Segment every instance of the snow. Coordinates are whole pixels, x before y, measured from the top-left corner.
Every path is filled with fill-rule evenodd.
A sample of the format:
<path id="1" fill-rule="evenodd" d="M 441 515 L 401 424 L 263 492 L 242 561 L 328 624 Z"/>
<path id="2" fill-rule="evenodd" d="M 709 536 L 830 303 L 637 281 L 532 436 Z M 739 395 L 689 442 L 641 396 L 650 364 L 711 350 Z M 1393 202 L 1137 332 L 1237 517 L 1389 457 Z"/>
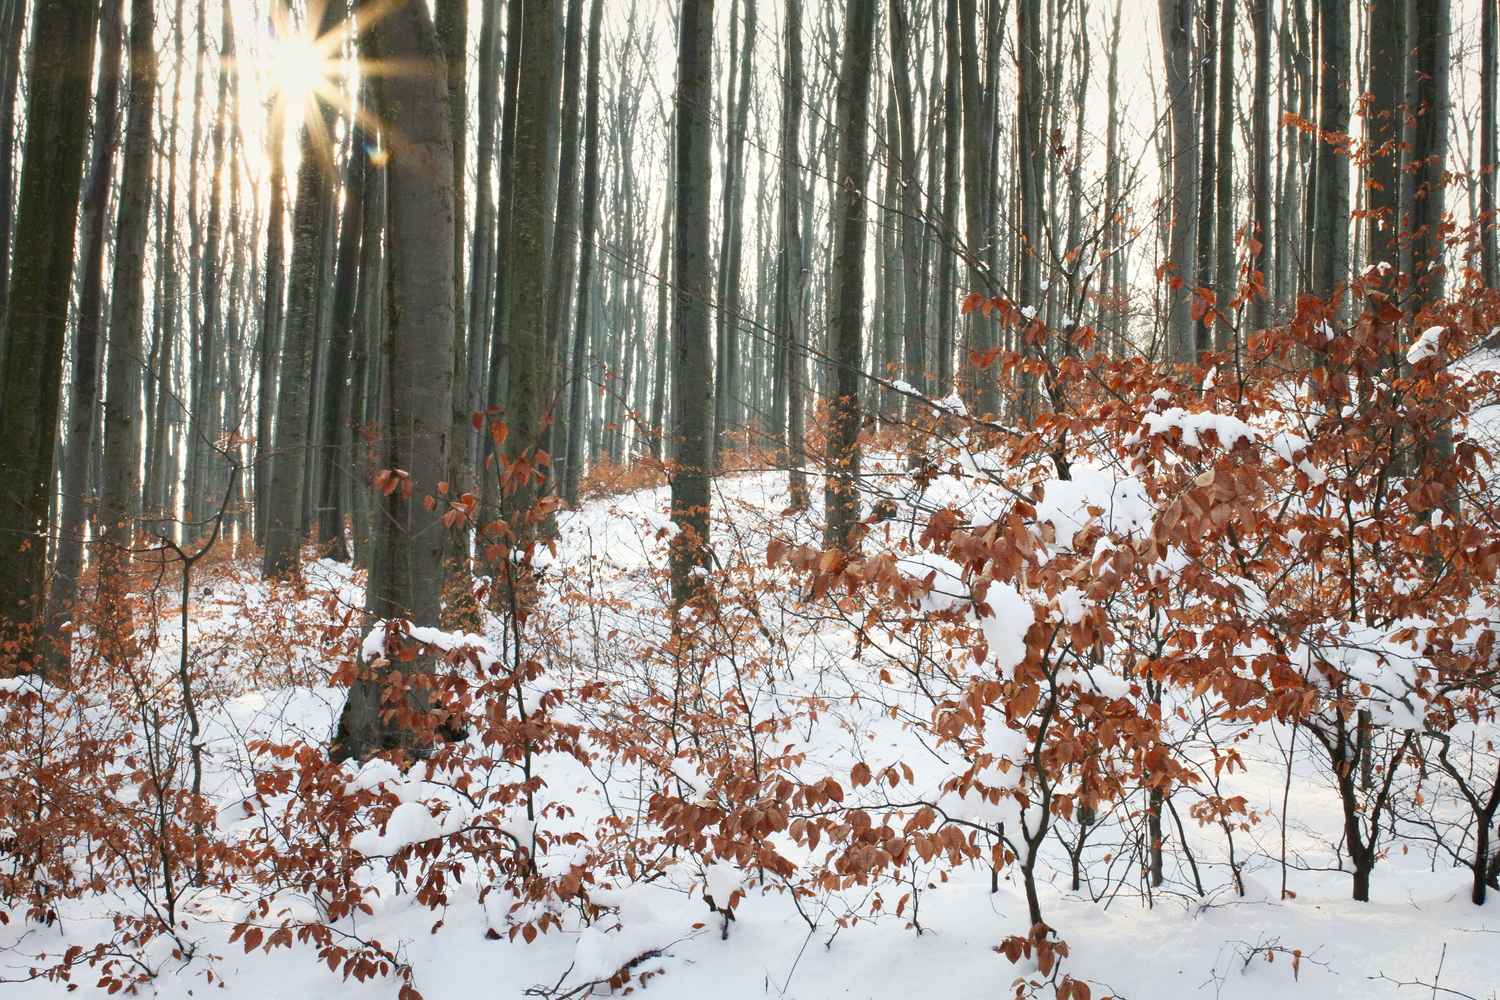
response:
<path id="1" fill-rule="evenodd" d="M 380 799 L 349 843 L 366 861 L 352 876 L 376 888 L 369 910 L 335 922 L 340 932 L 378 941 L 412 965 L 414 985 L 430 1000 L 521 1000 L 533 991 L 585 989 L 629 966 L 635 992 L 662 1000 L 849 997 L 882 1000 L 1003 993 L 1017 977 L 1036 978 L 1034 963 L 1011 964 L 993 947 L 1028 928 L 1027 902 L 1014 868 L 1002 868 L 993 893 L 988 863 L 914 863 L 895 881 L 803 898 L 757 866 L 686 852 L 639 879 L 599 866 L 588 904 L 561 907 L 561 925 L 527 943 L 507 930 L 530 906 L 466 875 L 438 911 L 421 904 L 389 858 L 458 836 L 474 818 L 473 806 L 438 774 L 377 760 L 342 770 L 346 789 Z M 1136 858 L 1113 855 L 1107 831 L 1141 821 L 1142 796 L 1103 811 L 1076 890 L 1059 838 L 1050 835 L 1039 858 L 1041 908 L 1071 950 L 1062 968 L 1099 997 L 1242 1000 L 1278 997 L 1395 999 L 1435 991 L 1396 986 L 1419 979 L 1480 998 L 1500 983 L 1496 907 L 1471 905 L 1467 874 L 1409 830 L 1376 866 L 1369 904 L 1350 901 L 1337 800 L 1307 734 L 1272 725 L 1233 741 L 1246 767 L 1225 769 L 1220 794 L 1242 796 L 1259 820 L 1234 833 L 1246 894 L 1236 892 L 1227 846 L 1217 824 L 1198 825 L 1188 811 L 1199 793 L 1179 790 L 1183 827 L 1205 884 L 1199 894 L 1171 825 L 1165 887 L 1146 887 Z M 911 765 L 910 784 L 859 790 L 872 814 L 895 802 L 897 828 L 912 815 L 905 802 L 925 798 L 989 848 L 998 830 L 1035 826 L 1040 814 L 1024 806 L 1026 734 L 1002 722 L 1003 699 L 990 706 L 982 748 L 942 742 L 923 729 L 932 707 L 904 677 L 915 655 L 873 626 L 857 644 L 852 629 L 800 619 L 797 588 L 776 577 L 758 613 L 773 642 L 724 651 L 706 675 L 709 686 L 734 676 L 730 657 L 783 656 L 746 695 L 753 721 L 788 720 L 789 727 L 766 738 L 768 753 L 802 756 L 796 774 L 835 777 L 851 798 L 850 766 Z M 263 677 L 243 628 L 269 615 L 286 632 L 326 625 L 325 599 L 359 607 L 358 582 L 344 569 L 315 563 L 303 598 L 237 576 L 220 580 L 194 619 L 194 649 L 225 649 L 205 722 L 209 788 L 222 829 L 253 830 L 283 800 L 258 798 L 247 740 L 326 742 L 342 700 L 316 642 Z M 549 670 L 625 686 L 646 675 L 671 636 L 658 612 L 668 536 L 665 489 L 608 498 L 562 514 L 554 597 L 538 611 L 557 631 L 540 655 Z M 305 945 L 248 954 L 228 934 L 248 910 L 249 887 L 187 889 L 180 912 L 196 956 L 184 961 L 164 937 L 143 954 L 157 975 L 142 991 L 173 1000 L 210 994 L 232 1000 L 363 1000 L 397 995 L 390 979 L 344 980 Z M 1048 600 L 1004 582 L 974 582 L 952 559 L 912 546 L 896 562 L 900 573 L 929 583 L 919 609 L 952 613 L 985 637 L 986 662 L 954 667 L 940 641 L 924 651 L 922 683 L 936 684 L 941 670 L 971 670 L 1006 681 L 1027 656 L 1026 633 L 1041 617 L 1075 624 L 1096 608 L 1079 586 L 1063 586 Z M 1410 690 L 1425 661 L 1394 633 L 1431 626 L 1414 618 L 1378 628 L 1328 617 L 1301 648 L 1309 677 L 1348 676 L 1383 731 L 1416 723 Z M 642 823 L 641 763 L 538 754 L 539 818 L 513 812 L 502 830 L 523 845 L 552 828 L 590 838 L 600 822 Z M 1054 560 L 1089 523 L 1106 532 L 1103 551 L 1150 532 L 1157 510 L 1141 480 L 1099 462 L 1075 462 L 1069 480 L 1036 477 L 1035 523 L 1055 528 Z M 33 955 L 108 938 L 114 914 L 141 907 L 140 899 L 87 897 L 64 904 L 55 924 L 25 920 L 22 907 L 0 903 L 0 980 L 25 978 Z M 760 514 L 785 507 L 785 477 L 769 474 L 716 481 L 716 537 L 743 536 L 746 552 L 761 554 L 772 533 L 815 539 L 816 524 Z M 1305 436 L 1170 406 L 1142 419 L 1148 435 L 1180 429 L 1184 443 L 1205 447 L 1210 429 L 1224 449 L 1255 442 L 1314 477 Z M 6 982 L 6 1000 L 107 996 L 86 967 L 71 982 Z M 696 803 L 714 792 L 714 757 L 669 759 L 661 772 Z M 1108 663 L 1060 670 L 1056 679 L 1114 699 L 1131 696 L 1131 681 Z M 412 639 L 449 651 L 469 647 L 484 666 L 500 659 L 499 636 L 410 629 Z M 313 885 L 277 886 L 271 914 L 318 920 L 327 901 Z M 999 508 L 996 491 L 938 482 L 926 502 L 965 497 L 976 522 Z M 538 868 L 554 877 L 589 859 L 580 845 L 556 841 L 538 850 Z M 826 864 L 827 844 L 805 851 L 778 834 L 775 847 L 800 867 Z M 386 655 L 381 623 L 354 646 L 371 663 Z M 1173 547 L 1156 567 L 1167 576 L 1191 565 L 1187 552 Z M 905 526 L 891 522 L 871 542 L 896 545 Z M 732 922 L 709 910 L 705 896 L 722 908 L 740 891 Z M 1283 794 L 1287 803 L 1287 869 L 1280 845 Z M 572 593 L 601 598 L 587 609 L 556 596 Z M 1190 745 L 1197 735 L 1184 719 L 1172 736 Z M 816 717 L 799 706 L 815 696 L 827 701 Z M 1199 742 L 1194 752 L 1211 773 L 1214 756 Z M 15 692 L 35 681 L 0 680 L 0 690 Z M 534 684 L 523 697 L 534 708 L 545 688 Z M 1489 728 L 1477 724 L 1460 735 L 1485 740 Z M 1185 699 L 1183 713 L 1197 720 L 1201 705 Z M 1246 604 L 1265 600 L 1246 583 Z"/>
<path id="2" fill-rule="evenodd" d="M 1443 326 L 1433 326 L 1426 329 L 1411 346 L 1407 352 L 1407 361 L 1414 365 L 1422 361 L 1440 355 L 1440 338 L 1444 331 Z"/>

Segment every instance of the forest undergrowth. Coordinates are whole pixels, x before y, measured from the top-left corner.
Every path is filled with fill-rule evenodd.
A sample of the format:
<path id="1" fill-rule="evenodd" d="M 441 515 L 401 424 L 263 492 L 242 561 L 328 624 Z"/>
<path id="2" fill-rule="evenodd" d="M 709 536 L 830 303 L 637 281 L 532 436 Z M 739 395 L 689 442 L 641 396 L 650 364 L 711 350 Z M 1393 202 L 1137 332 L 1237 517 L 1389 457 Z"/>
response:
<path id="1" fill-rule="evenodd" d="M 184 582 L 170 559 L 137 561 L 130 645 L 107 645 L 82 615 L 66 690 L 23 675 L 0 683 L 0 977 L 150 993 L 166 975 L 213 985 L 233 954 L 293 949 L 353 981 L 390 981 L 403 1000 L 423 995 L 411 936 L 474 933 L 502 941 L 573 940 L 571 959 L 530 995 L 575 997 L 658 985 L 674 944 L 711 936 L 733 941 L 747 901 L 772 897 L 820 943 L 870 923 L 924 936 L 929 902 L 951 881 L 1012 893 L 1018 904 L 985 930 L 1021 995 L 1083 1000 L 1113 992 L 1079 970 L 1091 938 L 1054 914 L 1077 904 L 1195 909 L 1295 897 L 1287 873 L 1337 871 L 1356 901 L 1396 853 L 1464 873 L 1473 906 L 1497 888 L 1500 754 L 1495 745 L 1500 554 L 1490 449 L 1500 376 L 1480 345 L 1500 323 L 1492 297 L 1459 300 L 1415 326 L 1386 300 L 1378 274 L 1357 285 L 1359 315 L 1304 296 L 1294 320 L 1188 372 L 1094 355 L 1077 339 L 1054 359 L 1031 349 L 1046 331 L 1005 302 L 968 303 L 1018 344 L 982 369 L 1035 405 L 1033 420 L 978 422 L 944 400 L 916 428 L 866 440 L 864 517 L 845 546 L 825 547 L 818 510 L 789 507 L 783 473 L 739 473 L 716 482 L 712 565 L 695 600 L 674 605 L 667 564 L 674 533 L 658 471 L 603 467 L 550 540 L 488 553 L 475 582 L 482 629 L 476 634 L 365 620 L 360 574 L 310 557 L 301 584 L 265 583 L 228 540 Z M 329 760 L 344 690 L 363 677 L 384 685 L 383 710 L 408 738 L 366 762 Z M 685 925 L 641 914 L 646 889 L 689 901 L 698 917 Z M 1265 939 L 1244 947 L 1245 961 L 1321 963 L 1315 952 Z M 375 929 L 395 905 L 409 915 L 397 938 Z"/>

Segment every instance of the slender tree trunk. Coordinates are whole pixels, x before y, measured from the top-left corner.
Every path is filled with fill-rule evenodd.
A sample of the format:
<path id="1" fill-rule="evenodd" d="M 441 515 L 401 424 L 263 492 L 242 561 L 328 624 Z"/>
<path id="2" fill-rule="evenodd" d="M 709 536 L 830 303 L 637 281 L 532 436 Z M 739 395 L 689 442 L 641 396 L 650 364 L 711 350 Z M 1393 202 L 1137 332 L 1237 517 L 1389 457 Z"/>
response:
<path id="1" fill-rule="evenodd" d="M 590 15 L 588 35 L 582 210 L 579 228 L 581 245 L 576 312 L 569 355 L 570 379 L 569 419 L 564 486 L 564 497 L 570 505 L 577 505 L 579 498 L 579 481 L 585 461 L 583 408 L 586 379 L 584 366 L 589 320 L 590 291 L 593 278 L 594 244 L 597 217 L 600 131 L 599 114 L 600 67 L 603 0 L 593 0 Z"/>
<path id="2" fill-rule="evenodd" d="M 270 492 L 272 451 L 283 316 L 285 283 L 284 259 L 285 180 L 284 173 L 284 139 L 285 125 L 284 102 L 274 100 L 270 116 L 267 158 L 270 190 L 268 210 L 265 267 L 265 285 L 257 340 L 258 382 L 254 489 L 255 500 L 254 521 L 256 541 L 265 544 Z"/>
<path id="3" fill-rule="evenodd" d="M 938 395 L 953 391 L 953 369 L 955 314 L 954 303 L 958 295 L 956 257 L 953 248 L 958 245 L 957 226 L 961 160 L 960 113 L 961 84 L 957 12 L 957 0 L 946 0 L 944 23 L 944 56 L 945 72 L 943 92 L 944 162 L 941 228 L 943 245 L 939 274 L 939 303 L 937 361 Z"/>
<path id="4" fill-rule="evenodd" d="M 120 0 L 103 0 L 99 24 L 101 51 L 95 99 L 95 124 L 91 147 L 89 175 L 81 209 L 79 257 L 83 272 L 79 290 L 66 444 L 64 452 L 56 552 L 48 598 L 46 636 L 50 672 L 59 677 L 69 676 L 69 636 L 66 628 L 76 600 L 90 505 L 85 501 L 90 463 L 95 451 L 99 395 L 106 229 L 118 127 L 122 30 Z"/>
<path id="5" fill-rule="evenodd" d="M 0 323 L 3 323 L 9 298 L 14 197 L 15 106 L 22 61 L 21 56 L 27 7 L 25 0 L 7 0 L 0 15 L 0 26 L 5 34 L 0 56 L 3 60 L 3 73 L 0 77 Z"/>
<path id="6" fill-rule="evenodd" d="M 318 540 L 326 557 L 342 562 L 350 559 L 345 530 L 344 490 L 351 457 L 349 448 L 351 416 L 347 391 L 361 256 L 360 245 L 364 225 L 363 212 L 366 199 L 363 186 L 369 163 L 364 130 L 355 127 L 345 171 L 344 207 L 337 249 L 336 274 L 330 320 L 328 353 L 323 377 L 322 438 L 322 470 L 318 505 Z"/>
<path id="7" fill-rule="evenodd" d="M 1197 362 L 1195 325 L 1190 316 L 1190 296 L 1195 254 L 1194 227 L 1198 183 L 1197 154 L 1198 128 L 1193 106 L 1192 44 L 1194 12 L 1194 0 L 1159 0 L 1169 117 L 1172 131 L 1168 185 L 1169 196 L 1167 254 L 1168 358 L 1179 365 Z"/>
<path id="8" fill-rule="evenodd" d="M 577 214 L 577 193 L 579 182 L 588 183 L 587 169 L 581 178 L 578 171 L 579 111 L 583 56 L 583 0 L 568 0 L 562 80 L 562 110 L 555 236 L 551 248 L 550 276 L 547 303 L 548 342 L 577 349 L 577 331 L 571 339 L 565 336 L 566 318 L 571 312 L 574 272 L 580 248 Z M 567 422 L 561 455 L 553 458 L 562 463 L 563 496 L 572 503 L 577 499 L 569 494 L 568 484 L 573 481 L 572 408 L 566 411 Z M 570 349 L 564 363 L 564 371 L 574 373 L 568 379 L 570 402 L 578 368 Z M 580 270 L 578 277 L 581 289 L 583 277 Z"/>
<path id="9" fill-rule="evenodd" d="M 1218 107 L 1215 242 L 1216 259 L 1214 287 L 1218 289 L 1216 301 L 1227 306 L 1237 292 L 1233 219 L 1234 215 L 1234 149 L 1235 125 L 1234 100 L 1236 84 L 1234 70 L 1236 0 L 1223 0 L 1220 40 Z M 1230 350 L 1233 328 L 1222 318 L 1215 328 L 1214 348 L 1221 351 Z"/>
<path id="10" fill-rule="evenodd" d="M 1500 86 L 1500 49 L 1497 45 L 1497 22 L 1500 18 L 1500 3 L 1495 0 L 1482 0 L 1481 16 L 1480 95 L 1481 110 L 1479 178 L 1479 219 L 1481 227 L 1481 273 L 1486 284 L 1492 289 L 1500 288 L 1500 254 L 1497 250 L 1496 211 L 1495 199 L 1496 171 L 1500 169 L 1500 123 L 1497 119 L 1497 90 Z"/>
<path id="11" fill-rule="evenodd" d="M 671 516 L 679 531 L 673 540 L 670 561 L 674 600 L 681 604 L 701 593 L 700 575 L 707 573 L 710 560 L 709 537 L 715 391 L 710 297 L 713 289 L 709 240 L 712 173 L 713 0 L 681 0 L 675 106 L 676 207 L 674 236 L 673 409 L 674 468 L 671 477 Z"/>
<path id="12" fill-rule="evenodd" d="M 129 605 L 124 601 L 132 531 L 131 507 L 137 493 L 140 377 L 144 319 L 145 263 L 153 166 L 153 120 L 158 68 L 155 41 L 155 0 L 131 0 L 130 75 L 108 333 L 108 359 L 105 379 L 103 465 L 100 500 L 100 544 L 98 548 L 100 622 L 105 653 L 117 656 L 125 647 L 131 632 Z"/>
<path id="13" fill-rule="evenodd" d="M 806 338 L 805 318 L 806 272 L 801 221 L 802 201 L 801 129 L 804 94 L 802 55 L 803 0 L 785 0 L 784 47 L 780 148 L 779 225 L 782 248 L 782 275 L 778 283 L 779 309 L 778 339 L 783 361 L 777 374 L 785 397 L 784 462 L 789 469 L 790 506 L 797 511 L 806 510 L 810 503 L 806 466 L 804 397 Z"/>
<path id="14" fill-rule="evenodd" d="M 1252 215 L 1249 236 L 1249 270 L 1253 279 L 1257 276 L 1263 287 L 1250 302 L 1249 319 L 1251 330 L 1264 329 L 1270 321 L 1271 290 L 1273 278 L 1270 250 L 1272 237 L 1271 123 L 1271 91 L 1270 0 L 1250 0 L 1255 59 L 1251 120 L 1251 154 Z"/>
<path id="15" fill-rule="evenodd" d="M 555 8 L 551 0 L 525 0 L 522 27 L 514 154 L 505 284 L 508 376 L 504 418 L 509 430 L 503 446 L 508 460 L 520 476 L 502 509 L 507 514 L 529 509 L 540 492 L 547 470 L 538 453 L 550 402 L 553 360 L 548 349 L 547 320 L 547 242 L 548 204 L 547 173 L 540 167 L 548 161 Z M 524 460 L 530 467 L 514 465 Z"/>
<path id="16" fill-rule="evenodd" d="M 332 133 L 332 110 L 319 102 L 320 117 L 304 123 L 300 133 L 300 157 L 293 228 L 285 328 L 278 383 L 270 487 L 264 499 L 268 506 L 262 573 L 271 578 L 297 578 L 300 574 L 300 551 L 308 512 L 304 509 L 307 485 L 308 450 L 311 443 L 313 372 L 317 345 L 318 309 L 327 218 L 333 193 L 330 173 L 331 151 L 320 146 Z M 324 8 L 320 35 L 332 30 L 339 21 L 335 3 Z"/>
<path id="17" fill-rule="evenodd" d="M 40 0 L 36 9 L 30 57 L 27 118 L 9 302 L 4 321 L 3 362 L 0 366 L 0 555 L 0 634 L 29 643 L 28 629 L 44 613 L 47 530 L 64 351 L 83 164 L 88 133 L 91 70 L 94 60 L 98 7 L 94 0 Z"/>
<path id="18" fill-rule="evenodd" d="M 1403 2 L 1373 4 L 1370 10 L 1367 38 L 1369 74 L 1366 90 L 1371 95 L 1365 114 L 1365 137 L 1371 148 L 1366 185 L 1366 263 L 1372 265 L 1382 262 L 1396 263 L 1397 241 L 1401 212 L 1401 144 L 1403 120 L 1406 20 Z"/>
<path id="19" fill-rule="evenodd" d="M 1348 0 L 1319 0 L 1318 10 L 1322 71 L 1319 120 L 1320 139 L 1318 143 L 1316 161 L 1318 198 L 1314 223 L 1313 252 L 1314 268 L 1313 293 L 1326 297 L 1333 295 L 1336 287 L 1347 282 L 1349 270 L 1348 226 L 1349 210 L 1347 142 L 1350 108 L 1350 33 Z"/>
<path id="20" fill-rule="evenodd" d="M 858 543 L 853 536 L 859 517 L 859 435 L 861 416 L 859 395 L 864 295 L 864 265 L 866 238 L 866 190 L 868 175 L 869 97 L 874 48 L 875 0 L 848 0 L 836 111 L 838 136 L 836 200 L 831 209 L 836 226 L 831 277 L 833 313 L 829 319 L 829 353 L 835 366 L 832 410 L 828 434 L 825 547 L 851 548 Z"/>
<path id="21" fill-rule="evenodd" d="M 1402 210 L 1407 216 L 1408 247 L 1403 254 L 1402 271 L 1412 277 L 1405 308 L 1414 316 L 1443 298 L 1444 282 L 1442 219 L 1445 201 L 1448 132 L 1449 0 L 1407 0 L 1408 55 L 1406 100 L 1407 112 L 1406 142 L 1409 150 L 1402 179 Z"/>

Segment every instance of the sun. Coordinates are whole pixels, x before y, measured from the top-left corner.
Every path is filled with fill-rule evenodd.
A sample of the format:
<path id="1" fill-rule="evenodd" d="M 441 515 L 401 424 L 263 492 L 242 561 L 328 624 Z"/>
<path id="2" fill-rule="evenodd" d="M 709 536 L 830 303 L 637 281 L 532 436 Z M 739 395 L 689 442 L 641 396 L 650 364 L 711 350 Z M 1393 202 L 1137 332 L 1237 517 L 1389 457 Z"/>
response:
<path id="1" fill-rule="evenodd" d="M 271 92 L 290 103 L 302 103 L 335 87 L 335 81 L 341 69 L 337 54 L 337 38 L 332 39 L 332 46 L 301 32 L 277 41 L 263 60 L 262 69 Z"/>

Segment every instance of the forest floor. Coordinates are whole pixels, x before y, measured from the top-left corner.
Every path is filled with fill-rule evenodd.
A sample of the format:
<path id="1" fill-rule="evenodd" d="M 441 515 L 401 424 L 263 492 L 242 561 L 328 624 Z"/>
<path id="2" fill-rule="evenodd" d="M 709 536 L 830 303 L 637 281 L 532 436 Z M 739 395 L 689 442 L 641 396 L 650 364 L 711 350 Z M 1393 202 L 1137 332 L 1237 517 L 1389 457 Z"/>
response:
<path id="1" fill-rule="evenodd" d="M 1083 858 L 1081 888 L 1074 890 L 1062 841 L 1053 841 L 1043 859 L 1041 909 L 1071 950 L 1062 968 L 1096 997 L 1165 1000 L 1283 997 L 1496 997 L 1500 986 L 1500 902 L 1472 906 L 1468 875 L 1407 830 L 1376 867 L 1370 903 L 1351 902 L 1349 875 L 1339 869 L 1340 812 L 1326 769 L 1299 752 L 1287 766 L 1287 730 L 1266 729 L 1240 746 L 1248 769 L 1225 777 L 1225 792 L 1244 795 L 1254 820 L 1229 847 L 1220 828 L 1187 821 L 1186 833 L 1204 889 L 1198 894 L 1173 834 L 1165 886 L 1153 889 L 1130 842 L 1141 802 L 1112 811 Z M 412 967 L 412 984 L 429 1000 L 505 1000 L 529 995 L 558 996 L 635 960 L 630 989 L 664 1000 L 756 997 L 871 1000 L 1013 995 L 1013 981 L 1039 978 L 1034 960 L 1013 964 L 994 947 L 1027 929 L 1027 902 L 1011 874 L 1003 874 L 993 892 L 987 865 L 917 865 L 905 874 L 916 901 L 892 911 L 901 883 L 808 898 L 797 906 L 785 891 L 754 886 L 755 873 L 683 860 L 656 879 L 594 892 L 615 913 L 586 927 L 574 918 L 529 944 L 504 934 L 505 912 L 466 881 L 438 911 L 423 905 L 377 859 L 404 844 L 394 824 L 382 834 L 365 834 L 373 882 L 384 888 L 371 913 L 343 922 L 362 937 L 379 939 Z M 327 741 L 342 697 L 329 682 L 334 665 L 305 650 L 299 659 L 268 639 L 313 633 L 341 609 L 360 606 L 359 579 L 341 565 L 313 563 L 304 594 L 266 589 L 249 570 L 226 565 L 194 602 L 191 644 L 212 665 L 208 788 L 226 832 L 240 822 L 253 739 Z M 561 518 L 562 542 L 546 576 L 548 671 L 590 673 L 625 683 L 640 661 L 629 645 L 659 639 L 667 492 L 657 490 L 597 499 Z M 828 710 L 800 718 L 795 738 L 805 774 L 847 775 L 850 760 L 909 761 L 936 781 L 948 765 L 939 752 L 873 696 L 881 656 L 856 649 L 847 624 L 798 614 L 809 605 L 784 590 L 766 603 L 767 622 L 786 658 L 754 677 L 751 699 L 766 714 L 807 697 L 820 697 Z M 345 981 L 304 946 L 246 953 L 229 935 L 247 907 L 242 897 L 203 890 L 183 908 L 184 935 L 199 947 L 192 961 L 176 961 L 159 939 L 153 988 L 160 997 L 345 998 L 395 996 L 391 980 Z M 715 537 L 754 560 L 794 519 L 767 514 L 786 506 L 785 476 L 758 473 L 720 479 Z M 13 921 L 0 930 L 0 978 L 24 974 L 27 955 L 100 940 L 114 914 L 140 908 L 132 898 L 91 896 L 65 904 L 50 928 Z M 543 763 L 548 795 L 576 811 L 569 822 L 582 831 L 611 810 L 629 813 L 645 794 L 631 766 L 564 758 Z M 4 984 L 3 995 L 16 1000 L 102 993 L 84 968 L 68 983 L 40 981 Z M 748 891 L 727 928 L 703 901 L 704 890 L 730 878 Z M 403 802 L 434 790 L 375 764 L 365 777 L 404 787 Z M 174 658 L 171 609 L 165 608 L 159 657 Z M 311 900 L 286 891 L 277 900 L 296 915 L 314 908 Z M 1239 865 L 1245 892 L 1236 890 L 1232 865 Z"/>

